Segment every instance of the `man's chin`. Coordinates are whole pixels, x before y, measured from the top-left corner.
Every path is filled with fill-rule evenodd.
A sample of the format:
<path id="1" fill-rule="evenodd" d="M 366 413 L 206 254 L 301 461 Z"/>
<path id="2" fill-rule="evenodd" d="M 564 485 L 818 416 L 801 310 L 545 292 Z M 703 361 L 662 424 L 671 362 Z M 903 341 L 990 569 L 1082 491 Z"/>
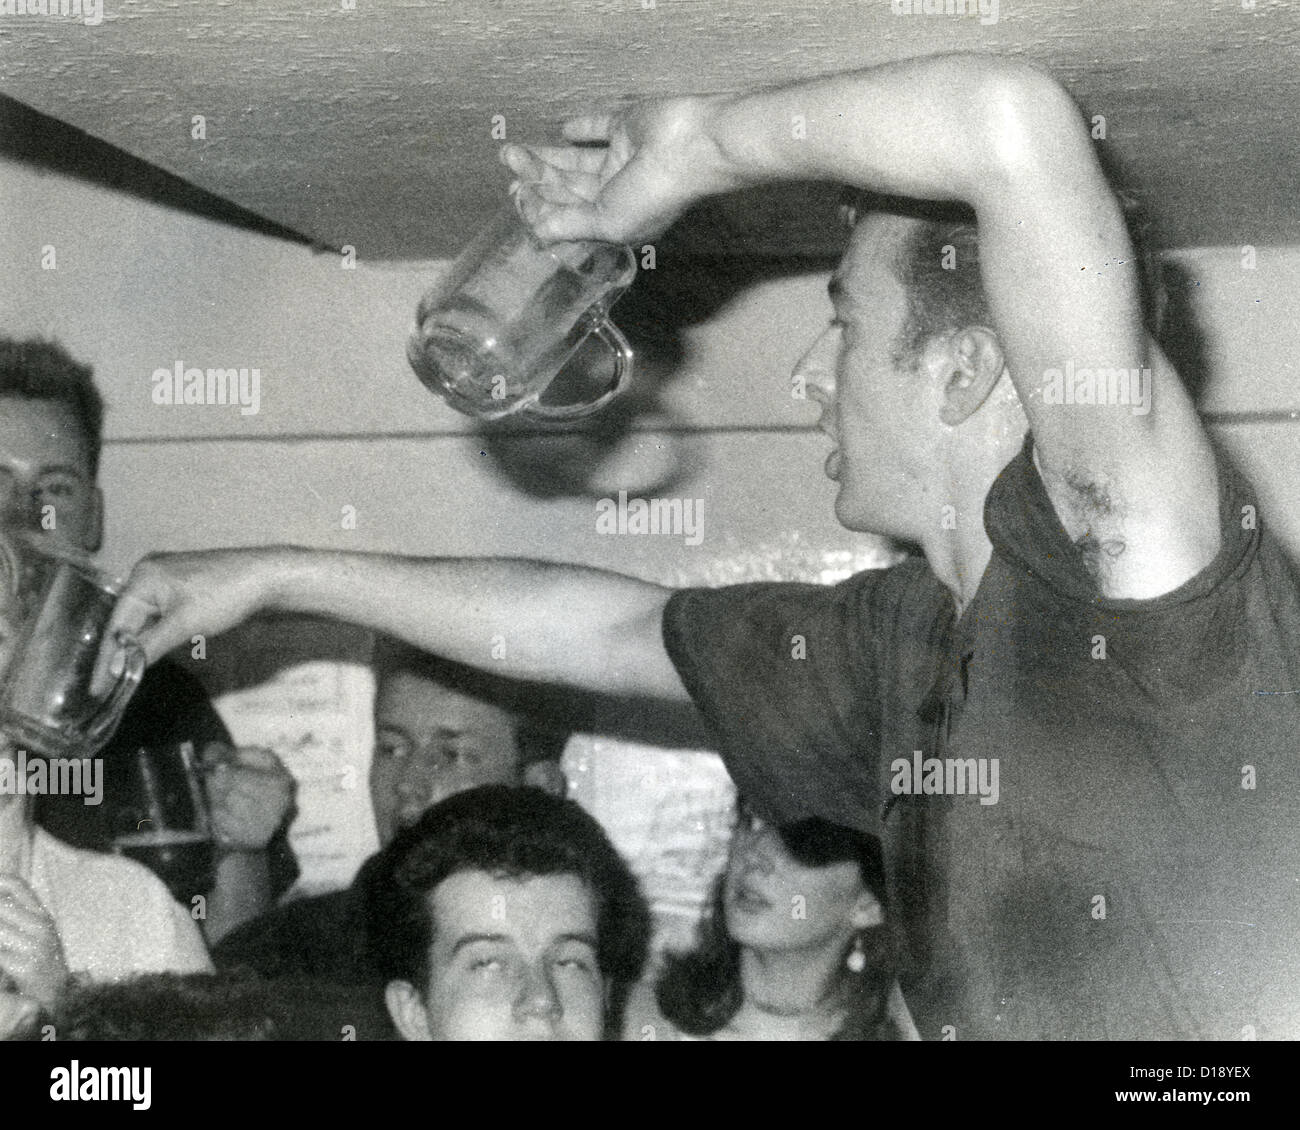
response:
<path id="1" fill-rule="evenodd" d="M 839 485 L 834 505 L 835 516 L 841 526 L 854 532 L 875 534 L 879 532 L 877 528 L 864 518 L 861 508 L 855 506 L 848 487 L 841 481 Z"/>

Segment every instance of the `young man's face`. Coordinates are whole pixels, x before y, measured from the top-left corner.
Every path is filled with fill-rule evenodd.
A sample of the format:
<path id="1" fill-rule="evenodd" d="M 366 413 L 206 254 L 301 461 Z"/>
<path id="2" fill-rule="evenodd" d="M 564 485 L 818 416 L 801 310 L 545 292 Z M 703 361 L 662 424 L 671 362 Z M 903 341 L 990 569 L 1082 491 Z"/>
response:
<path id="1" fill-rule="evenodd" d="M 399 829 L 415 822 L 428 807 L 454 794 L 483 784 L 521 784 L 521 771 L 516 739 L 518 717 L 493 705 L 469 697 L 416 673 L 398 670 L 381 676 L 375 702 L 376 744 L 370 771 L 371 795 L 380 845 L 388 845 Z"/>
<path id="2" fill-rule="evenodd" d="M 63 543 L 92 552 L 98 549 L 100 536 L 100 496 L 93 477 L 88 442 L 72 409 L 54 402 L 9 395 L 0 397 L 0 521 L 53 536 Z"/>
<path id="3" fill-rule="evenodd" d="M 606 987 L 597 964 L 597 911 L 591 891 L 575 874 L 503 878 L 480 871 L 465 871 L 448 876 L 429 896 L 433 927 L 428 980 L 422 995 L 406 981 L 391 982 L 385 994 L 389 1012 L 400 1033 L 408 1040 L 599 1040 L 603 1033 Z"/>
<path id="4" fill-rule="evenodd" d="M 913 221 L 882 215 L 869 215 L 856 225 L 849 249 L 832 278 L 833 320 L 800 361 L 795 372 L 805 379 L 808 395 L 824 404 L 820 425 L 835 445 L 826 462 L 826 474 L 840 485 L 835 507 L 838 520 L 847 528 L 916 540 L 923 471 L 937 438 L 934 426 L 940 408 L 923 376 L 895 364 L 894 347 L 907 316 L 907 295 L 890 266 L 899 240 Z"/>

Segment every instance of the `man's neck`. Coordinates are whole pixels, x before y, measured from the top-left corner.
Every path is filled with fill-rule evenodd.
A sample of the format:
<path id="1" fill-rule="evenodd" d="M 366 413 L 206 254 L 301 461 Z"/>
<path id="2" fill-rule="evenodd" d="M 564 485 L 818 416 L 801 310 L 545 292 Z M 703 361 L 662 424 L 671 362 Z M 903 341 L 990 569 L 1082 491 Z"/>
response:
<path id="1" fill-rule="evenodd" d="M 924 545 L 926 558 L 936 576 L 950 591 L 959 617 L 963 614 L 976 592 L 992 554 L 992 546 L 981 525 L 978 529 L 948 531 L 948 537 L 938 546 Z"/>
<path id="2" fill-rule="evenodd" d="M 976 593 L 992 555 L 992 545 L 984 528 L 984 511 L 987 495 L 997 477 L 1023 446 L 1025 432 L 1020 430 L 968 446 L 967 452 L 959 455 L 944 484 L 945 505 L 953 508 L 949 511 L 939 508 L 940 515 L 950 514 L 952 522 L 939 521 L 929 535 L 921 539 L 921 546 L 931 570 L 951 593 L 959 616 L 963 613 Z"/>

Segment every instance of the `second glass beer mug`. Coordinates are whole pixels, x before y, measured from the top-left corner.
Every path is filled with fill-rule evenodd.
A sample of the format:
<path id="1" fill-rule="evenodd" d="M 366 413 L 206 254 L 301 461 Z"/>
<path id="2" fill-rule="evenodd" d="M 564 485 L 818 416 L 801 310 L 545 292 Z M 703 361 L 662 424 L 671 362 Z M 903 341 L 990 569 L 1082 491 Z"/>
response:
<path id="1" fill-rule="evenodd" d="M 84 555 L 56 547 L 41 537 L 12 533 L 0 537 L 0 730 L 16 746 L 49 757 L 83 757 L 98 751 L 111 737 L 147 663 L 141 647 L 126 633 L 113 633 L 114 672 L 109 680 L 96 679 L 97 665 L 109 641 L 112 615 L 120 587 L 98 571 Z"/>
<path id="2" fill-rule="evenodd" d="M 542 244 L 520 217 L 513 200 L 452 264 L 446 277 L 422 298 L 407 349 L 408 359 L 423 383 L 461 412 L 482 419 L 496 419 L 518 412 L 547 419 L 576 419 L 601 409 L 627 384 L 633 363 L 630 345 L 608 316 L 609 307 L 625 292 L 636 274 L 635 255 L 626 245 L 589 241 Z M 613 355 L 614 372 L 605 389 L 576 403 L 541 404 L 542 394 L 590 335 L 602 341 Z"/>
<path id="3" fill-rule="evenodd" d="M 113 850 L 145 864 L 166 883 L 176 900 L 187 906 L 194 894 L 210 890 L 215 882 L 218 855 L 203 774 L 191 742 L 182 742 L 177 745 L 135 749 L 132 761 L 116 773 L 117 798 L 121 802 L 110 815 Z"/>

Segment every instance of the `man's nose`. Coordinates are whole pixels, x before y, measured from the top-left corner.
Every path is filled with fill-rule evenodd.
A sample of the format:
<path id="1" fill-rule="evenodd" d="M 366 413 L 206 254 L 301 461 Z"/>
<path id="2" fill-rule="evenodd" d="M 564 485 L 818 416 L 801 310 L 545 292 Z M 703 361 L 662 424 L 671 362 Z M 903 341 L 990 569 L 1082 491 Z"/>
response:
<path id="1" fill-rule="evenodd" d="M 830 403 L 835 394 L 835 377 L 836 343 L 838 332 L 837 327 L 828 327 L 811 345 L 796 363 L 793 372 L 793 382 L 797 388 L 802 388 L 810 399 L 822 405 Z"/>
<path id="2" fill-rule="evenodd" d="M 524 980 L 514 1006 L 515 1016 L 520 1020 L 541 1020 L 551 1023 L 557 1022 L 564 1012 L 548 970 L 541 964 L 528 966 L 525 971 Z"/>
<path id="3" fill-rule="evenodd" d="M 403 767 L 397 782 L 397 793 L 402 800 L 421 800 L 430 794 L 438 775 L 437 764 L 414 753 Z"/>

